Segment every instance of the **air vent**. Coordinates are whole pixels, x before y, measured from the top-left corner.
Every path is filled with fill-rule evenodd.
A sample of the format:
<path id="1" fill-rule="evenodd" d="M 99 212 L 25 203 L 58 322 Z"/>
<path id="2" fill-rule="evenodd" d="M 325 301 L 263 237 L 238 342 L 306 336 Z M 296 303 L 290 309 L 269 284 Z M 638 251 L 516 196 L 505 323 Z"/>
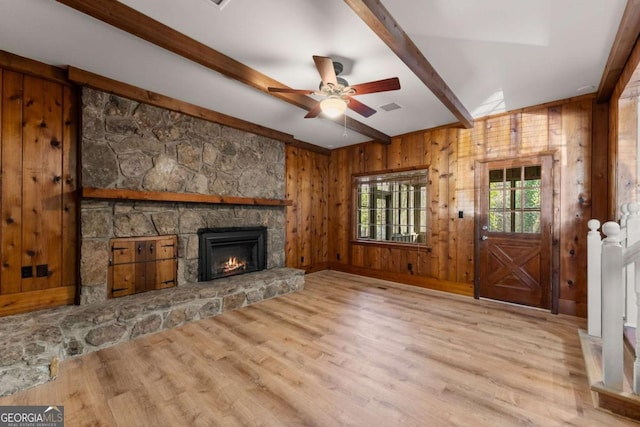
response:
<path id="1" fill-rule="evenodd" d="M 212 4 L 218 8 L 221 9 L 222 9 L 232 0 L 204 0 L 206 1 L 211 4 Z"/>
<path id="2" fill-rule="evenodd" d="M 403 108 L 398 104 L 393 102 L 392 103 L 386 104 L 379 107 L 381 109 L 387 112 Z"/>

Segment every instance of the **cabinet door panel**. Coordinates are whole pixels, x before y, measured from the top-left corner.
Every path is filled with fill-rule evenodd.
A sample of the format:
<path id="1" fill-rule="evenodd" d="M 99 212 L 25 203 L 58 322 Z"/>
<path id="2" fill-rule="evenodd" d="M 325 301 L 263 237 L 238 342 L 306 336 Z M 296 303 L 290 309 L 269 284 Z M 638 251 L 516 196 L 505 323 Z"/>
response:
<path id="1" fill-rule="evenodd" d="M 155 281 L 155 289 L 161 289 L 176 286 L 176 263 L 174 259 L 170 259 L 166 260 L 162 260 L 155 263 L 156 270 Z"/>
<path id="2" fill-rule="evenodd" d="M 135 256 L 136 256 L 134 248 L 136 243 L 132 241 L 113 241 L 111 244 L 112 256 L 112 260 L 114 265 L 127 263 L 131 263 L 135 262 Z"/>
<path id="3" fill-rule="evenodd" d="M 156 259 L 159 260 L 167 259 L 171 259 L 176 257 L 176 240 L 175 236 L 170 238 L 162 239 L 155 241 L 157 247 L 156 250 Z"/>
<path id="4" fill-rule="evenodd" d="M 111 269 L 111 282 L 109 288 L 110 293 L 109 297 L 118 297 L 135 293 L 135 264 L 131 263 L 126 264 L 113 265 Z"/>

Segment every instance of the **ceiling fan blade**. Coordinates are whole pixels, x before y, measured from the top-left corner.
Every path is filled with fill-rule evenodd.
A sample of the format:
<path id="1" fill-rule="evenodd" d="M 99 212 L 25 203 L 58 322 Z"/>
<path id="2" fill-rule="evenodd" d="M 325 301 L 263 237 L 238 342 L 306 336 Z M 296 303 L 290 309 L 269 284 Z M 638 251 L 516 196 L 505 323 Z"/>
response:
<path id="1" fill-rule="evenodd" d="M 367 94 L 368 93 L 380 92 L 396 90 L 400 89 L 400 83 L 398 77 L 385 79 L 349 86 L 356 91 L 355 95 Z"/>
<path id="2" fill-rule="evenodd" d="M 268 91 L 271 92 L 287 93 L 308 94 L 313 94 L 316 92 L 312 90 L 300 89 L 282 88 L 272 87 L 268 87 Z"/>
<path id="3" fill-rule="evenodd" d="M 320 103 L 317 103 L 316 106 L 311 109 L 304 117 L 305 118 L 314 118 L 318 116 L 321 112 L 322 111 L 320 105 Z"/>
<path id="4" fill-rule="evenodd" d="M 333 85 L 337 85 L 337 79 L 334 68 L 332 59 L 328 57 L 314 56 L 313 55 L 313 59 L 321 77 L 323 84 L 333 83 Z"/>
<path id="5" fill-rule="evenodd" d="M 348 97 L 349 101 L 347 104 L 348 108 L 360 114 L 365 117 L 369 117 L 377 112 L 373 109 L 351 97 Z"/>

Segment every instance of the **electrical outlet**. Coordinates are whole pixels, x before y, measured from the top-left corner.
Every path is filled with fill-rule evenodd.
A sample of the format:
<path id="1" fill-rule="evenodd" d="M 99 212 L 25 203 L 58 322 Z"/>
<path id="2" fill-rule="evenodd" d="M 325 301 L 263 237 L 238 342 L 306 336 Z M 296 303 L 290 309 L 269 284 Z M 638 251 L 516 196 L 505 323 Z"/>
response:
<path id="1" fill-rule="evenodd" d="M 408 271 L 412 271 L 412 263 L 408 263 L 407 266 Z"/>
<path id="2" fill-rule="evenodd" d="M 304 264 L 304 256 L 302 256 L 301 259 L 301 263 Z"/>
<path id="3" fill-rule="evenodd" d="M 340 253 L 337 253 L 336 256 L 336 257 L 339 262 L 341 258 Z"/>

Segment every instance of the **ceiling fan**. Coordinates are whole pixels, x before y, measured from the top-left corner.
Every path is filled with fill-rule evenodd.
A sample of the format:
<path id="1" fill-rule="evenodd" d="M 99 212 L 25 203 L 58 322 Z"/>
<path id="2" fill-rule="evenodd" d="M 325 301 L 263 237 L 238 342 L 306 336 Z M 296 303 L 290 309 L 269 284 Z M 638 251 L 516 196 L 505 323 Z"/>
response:
<path id="1" fill-rule="evenodd" d="M 315 118 L 322 112 L 330 118 L 338 117 L 348 108 L 366 117 L 373 115 L 376 111 L 352 97 L 358 95 L 395 90 L 400 89 L 399 79 L 396 77 L 354 85 L 350 86 L 346 80 L 338 76 L 344 68 L 341 63 L 332 61 L 330 57 L 312 56 L 321 77 L 320 90 L 314 90 L 268 87 L 269 92 L 308 94 L 316 94 L 325 98 L 309 111 L 305 118 Z"/>

